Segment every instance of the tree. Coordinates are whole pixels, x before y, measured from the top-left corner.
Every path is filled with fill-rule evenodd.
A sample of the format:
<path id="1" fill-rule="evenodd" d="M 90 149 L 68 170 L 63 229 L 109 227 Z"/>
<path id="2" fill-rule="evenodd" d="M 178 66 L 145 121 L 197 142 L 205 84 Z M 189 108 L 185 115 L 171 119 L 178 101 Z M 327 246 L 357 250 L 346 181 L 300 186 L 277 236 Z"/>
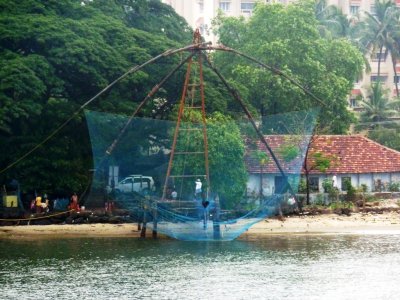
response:
<path id="1" fill-rule="evenodd" d="M 313 134 L 309 135 L 299 130 L 300 125 L 297 133 L 286 137 L 285 142 L 279 147 L 278 152 L 282 157 L 285 162 L 290 162 L 296 159 L 301 159 L 302 165 L 302 171 L 304 169 L 306 197 L 306 204 L 310 205 L 310 175 L 313 170 L 317 170 L 321 172 L 325 172 L 335 162 L 337 158 L 332 156 L 329 156 L 318 150 L 313 147 L 313 143 L 318 139 L 318 135 Z"/>
<path id="2" fill-rule="evenodd" d="M 327 0 L 319 0 L 315 2 L 314 10 L 315 12 L 315 17 L 319 22 L 318 29 L 322 37 L 329 38 L 334 38 L 347 37 L 349 34 L 351 25 L 353 21 L 352 19 L 345 15 L 343 13 L 337 6 L 333 5 L 328 5 Z"/>
<path id="3" fill-rule="evenodd" d="M 58 1 L 25 0 L 21 1 L 1 0 L 0 5 L 0 128 L 1 147 L 0 169 L 2 170 L 42 141 L 89 99 L 132 66 L 143 62 L 169 48 L 177 48 L 185 39 L 190 44 L 191 36 L 187 24 L 168 7 L 157 1 L 76 1 L 72 0 Z M 91 177 L 88 171 L 92 166 L 90 146 L 84 116 L 78 115 L 62 130 L 33 154 L 5 173 L 0 174 L 0 181 L 6 181 L 12 178 L 24 179 L 22 183 L 24 190 L 38 190 L 50 193 L 64 193 L 83 190 Z M 163 59 L 162 65 L 150 67 L 127 77 L 114 89 L 89 108 L 102 111 L 130 114 L 150 89 L 164 74 L 163 70 L 171 68 L 180 58 Z M 165 87 L 165 97 L 176 98 L 180 82 L 170 81 Z M 138 19 L 149 18 L 148 26 L 136 24 L 131 16 L 134 11 Z M 158 18 L 163 14 L 168 15 L 168 19 Z"/>
<path id="4" fill-rule="evenodd" d="M 240 92 L 247 96 L 252 107 L 262 116 L 296 110 L 305 110 L 321 105 L 321 116 L 320 122 L 322 130 L 332 133 L 344 133 L 354 119 L 352 113 L 347 110 L 347 96 L 353 85 L 354 80 L 359 76 L 363 65 L 363 58 L 356 48 L 344 39 L 327 39 L 321 38 L 318 29 L 318 22 L 315 18 L 313 6 L 307 2 L 285 6 L 277 4 L 267 5 L 258 4 L 251 18 L 247 21 L 241 18 L 235 18 L 220 16 L 215 23 L 220 40 L 222 44 L 236 48 L 245 53 L 249 53 L 256 58 L 271 66 L 282 70 L 285 74 L 301 84 L 324 102 L 318 103 L 291 83 L 267 70 L 252 65 L 240 58 L 233 57 L 228 54 L 215 54 L 216 64 L 223 66 L 222 70 L 230 80 L 240 87 Z"/>
<path id="5" fill-rule="evenodd" d="M 304 174 L 306 178 L 306 204 L 309 205 L 310 203 L 310 175 L 313 170 L 317 170 L 324 173 L 328 170 L 335 161 L 337 161 L 337 157 L 327 155 L 322 152 L 314 150 L 312 148 L 310 152 L 310 147 L 308 147 L 305 155 L 304 164 Z M 310 145 L 315 142 L 318 136 L 313 136 L 310 141 Z"/>
<path id="6" fill-rule="evenodd" d="M 377 70 L 378 82 L 380 79 L 380 68 L 382 59 L 385 59 L 389 51 L 393 53 L 393 59 L 398 58 L 393 47 L 393 36 L 398 34 L 399 30 L 399 15 L 400 11 L 395 2 L 388 0 L 375 0 L 374 5 L 374 13 L 365 12 L 366 16 L 363 20 L 357 24 L 356 37 L 364 54 L 369 56 L 374 59 L 377 52 L 378 54 L 378 72 Z"/>
<path id="7" fill-rule="evenodd" d="M 395 150 L 400 151 L 400 129 L 398 124 L 397 124 L 392 128 L 379 127 L 369 131 L 368 134 L 368 138 L 372 139 L 378 143 Z"/>
<path id="8" fill-rule="evenodd" d="M 225 208 L 230 209 L 234 208 L 240 201 L 244 194 L 248 177 L 244 161 L 245 146 L 239 127 L 230 117 L 226 116 L 218 112 L 210 114 L 207 118 L 207 133 L 210 183 L 206 183 L 211 187 L 211 192 L 219 195 Z M 204 147 L 202 130 L 189 130 L 198 127 L 201 120 L 201 114 L 192 111 L 183 117 L 181 126 L 187 130 L 181 130 L 176 147 L 176 152 L 185 153 L 195 153 L 202 152 Z M 171 175 L 205 174 L 205 167 L 204 154 L 199 155 L 177 155 L 174 159 Z M 190 197 L 193 191 L 193 183 L 190 178 L 188 182 L 184 177 L 181 183 L 183 187 L 178 189 L 183 191 L 186 197 Z"/>
<path id="9" fill-rule="evenodd" d="M 371 86 L 367 99 L 362 99 L 361 105 L 364 109 L 361 115 L 361 120 L 369 124 L 373 124 L 370 126 L 374 127 L 376 122 L 380 127 L 382 122 L 391 120 L 389 118 L 398 112 L 393 108 L 400 103 L 399 100 L 390 101 L 387 96 L 387 92 L 378 81 Z"/>

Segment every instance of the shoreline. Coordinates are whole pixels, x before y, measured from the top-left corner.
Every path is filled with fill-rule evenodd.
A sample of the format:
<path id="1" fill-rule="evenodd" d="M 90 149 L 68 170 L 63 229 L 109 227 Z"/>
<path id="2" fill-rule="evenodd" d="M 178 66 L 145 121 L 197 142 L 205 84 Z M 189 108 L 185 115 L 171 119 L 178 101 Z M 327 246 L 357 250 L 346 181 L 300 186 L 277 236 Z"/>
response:
<path id="1" fill-rule="evenodd" d="M 349 216 L 343 216 L 335 214 L 324 214 L 312 216 L 288 216 L 282 221 L 277 218 L 269 218 L 255 224 L 238 238 L 239 240 L 248 239 L 259 239 L 274 235 L 316 235 L 339 234 L 400 234 L 400 214 L 396 212 L 388 212 L 379 214 L 363 213 L 353 213 Z M 109 224 L 98 223 L 94 224 L 69 224 L 47 225 L 26 225 L 0 226 L 0 239 L 26 239 L 28 240 L 46 238 L 112 238 L 116 237 L 125 238 L 140 238 L 140 232 L 136 223 Z M 151 231 L 146 231 L 146 238 L 151 239 Z M 159 238 L 164 238 L 161 234 Z"/>

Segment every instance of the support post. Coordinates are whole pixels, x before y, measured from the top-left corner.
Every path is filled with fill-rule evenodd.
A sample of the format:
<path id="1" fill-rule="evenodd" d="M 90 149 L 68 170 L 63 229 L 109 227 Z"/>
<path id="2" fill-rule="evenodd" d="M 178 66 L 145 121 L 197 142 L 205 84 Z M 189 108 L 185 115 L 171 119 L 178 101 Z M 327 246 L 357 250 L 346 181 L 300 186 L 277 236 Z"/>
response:
<path id="1" fill-rule="evenodd" d="M 217 240 L 221 238 L 220 225 L 220 208 L 219 197 L 220 196 L 216 195 L 215 200 L 215 211 L 213 221 L 213 236 L 215 240 Z"/>
<path id="2" fill-rule="evenodd" d="M 155 199 L 154 202 L 152 206 L 153 214 L 153 226 L 152 235 L 153 239 L 157 239 L 157 227 L 158 217 L 157 202 Z"/>
<path id="3" fill-rule="evenodd" d="M 147 223 L 147 216 L 148 204 L 146 200 L 144 201 L 143 210 L 143 222 L 140 235 L 141 238 L 145 238 L 146 237 Z"/>

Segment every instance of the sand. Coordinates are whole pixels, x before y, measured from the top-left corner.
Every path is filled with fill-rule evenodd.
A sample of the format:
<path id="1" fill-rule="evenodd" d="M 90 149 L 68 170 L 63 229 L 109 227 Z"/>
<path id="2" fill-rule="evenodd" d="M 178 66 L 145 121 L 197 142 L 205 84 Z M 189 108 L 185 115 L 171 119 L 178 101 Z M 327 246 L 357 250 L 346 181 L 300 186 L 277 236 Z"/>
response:
<path id="1" fill-rule="evenodd" d="M 354 213 L 349 216 L 341 216 L 334 214 L 330 214 L 314 216 L 306 216 L 286 217 L 284 221 L 280 221 L 277 219 L 267 219 L 252 226 L 242 237 L 249 237 L 266 235 L 271 234 L 400 234 L 400 214 L 396 212 L 390 212 L 381 214 L 370 214 Z"/>
<path id="2" fill-rule="evenodd" d="M 287 217 L 282 221 L 275 218 L 266 219 L 254 225 L 240 237 L 241 239 L 260 238 L 270 235 L 297 234 L 400 234 L 400 214 L 396 212 L 389 212 L 380 214 L 373 214 L 353 213 L 349 216 L 341 216 L 334 214 L 326 214 L 315 216 L 293 216 Z M 116 237 L 137 238 L 141 236 L 136 224 L 129 223 L 125 224 L 90 224 L 70 225 L 66 224 L 60 225 L 36 225 L 14 226 L 4 226 L 0 227 L 0 239 L 27 239 L 50 238 L 87 237 Z M 148 232 L 146 236 L 151 237 L 151 232 Z"/>

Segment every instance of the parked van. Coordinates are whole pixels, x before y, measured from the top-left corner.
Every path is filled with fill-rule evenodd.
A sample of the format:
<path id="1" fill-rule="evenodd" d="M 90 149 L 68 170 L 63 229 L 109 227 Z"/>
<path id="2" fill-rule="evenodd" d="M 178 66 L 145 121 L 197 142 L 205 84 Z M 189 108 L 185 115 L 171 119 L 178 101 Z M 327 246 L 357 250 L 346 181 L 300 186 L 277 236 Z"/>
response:
<path id="1" fill-rule="evenodd" d="M 139 193 L 144 192 L 155 191 L 155 187 L 153 178 L 150 176 L 146 176 L 140 175 L 134 174 L 136 175 L 130 175 L 121 180 L 120 182 L 115 185 L 115 191 L 118 193 L 122 193 L 137 192 Z M 108 186 L 107 189 L 110 193 L 111 191 L 111 187 Z"/>

